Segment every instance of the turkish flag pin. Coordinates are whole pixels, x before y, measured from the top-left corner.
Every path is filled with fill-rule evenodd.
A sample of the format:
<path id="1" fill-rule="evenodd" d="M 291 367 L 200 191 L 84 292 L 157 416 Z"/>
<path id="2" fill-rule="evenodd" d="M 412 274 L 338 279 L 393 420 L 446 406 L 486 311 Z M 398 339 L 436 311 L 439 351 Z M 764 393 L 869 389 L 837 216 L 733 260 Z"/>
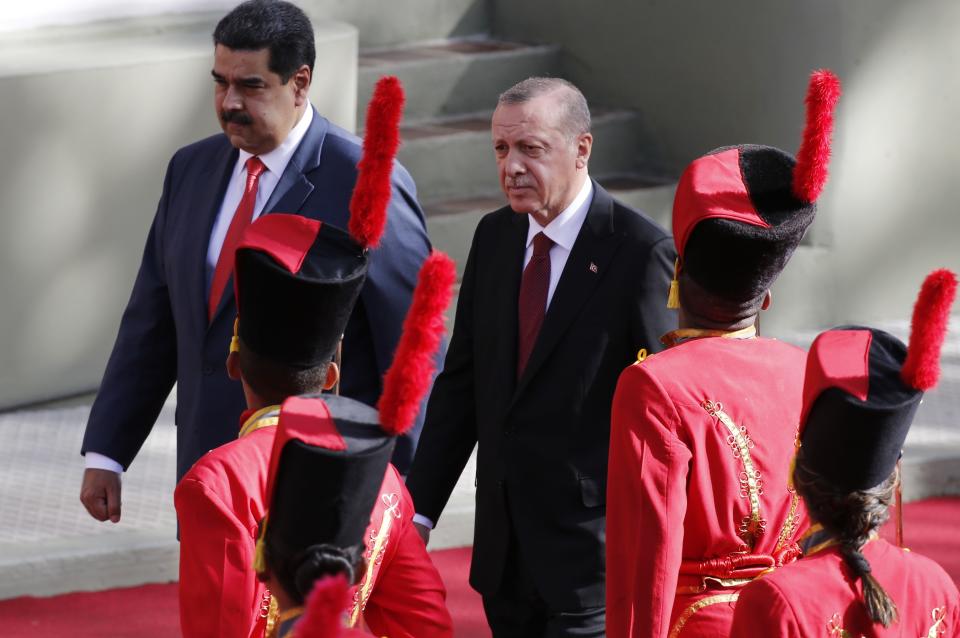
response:
<path id="1" fill-rule="evenodd" d="M 591 262 L 589 266 L 590 273 L 591 272 L 595 274 L 598 272 L 598 268 L 596 264 L 592 262 Z"/>

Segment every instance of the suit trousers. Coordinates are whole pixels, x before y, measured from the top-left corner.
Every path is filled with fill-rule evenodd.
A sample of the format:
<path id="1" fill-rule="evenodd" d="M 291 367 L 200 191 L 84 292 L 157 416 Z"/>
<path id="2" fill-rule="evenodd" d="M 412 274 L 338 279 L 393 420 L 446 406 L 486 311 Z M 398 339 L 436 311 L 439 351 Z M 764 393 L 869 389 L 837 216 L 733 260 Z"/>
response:
<path id="1" fill-rule="evenodd" d="M 552 609 L 540 595 L 518 545 L 516 537 L 511 525 L 509 545 L 501 585 L 496 594 L 483 596 L 484 610 L 494 638 L 602 638 L 606 637 L 605 624 L 605 607 L 565 609 Z"/>

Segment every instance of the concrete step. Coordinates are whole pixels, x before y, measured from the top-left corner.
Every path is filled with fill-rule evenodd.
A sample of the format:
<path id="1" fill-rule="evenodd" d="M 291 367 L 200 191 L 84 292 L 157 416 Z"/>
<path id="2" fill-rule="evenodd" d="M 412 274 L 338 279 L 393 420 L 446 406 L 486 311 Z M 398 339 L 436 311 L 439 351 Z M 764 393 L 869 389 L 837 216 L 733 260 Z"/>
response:
<path id="1" fill-rule="evenodd" d="M 506 201 L 502 194 L 488 192 L 477 197 L 440 200 L 425 204 L 428 231 L 434 246 L 446 252 L 456 260 L 459 275 L 463 270 L 476 226 L 484 215 L 505 205 Z M 670 214 L 675 184 L 655 178 L 634 174 L 598 178 L 601 185 L 622 202 L 644 211 L 664 227 L 669 228 Z"/>
<path id="2" fill-rule="evenodd" d="M 357 123 L 362 128 L 365 118 L 365 110 L 377 80 L 383 75 L 395 75 L 404 83 L 407 98 L 403 120 L 409 123 L 434 118 L 474 112 L 493 108 L 500 93 L 522 79 L 537 75 L 556 75 L 559 71 L 560 50 L 558 46 L 530 45 L 482 39 L 461 39 L 419 44 L 401 48 L 362 50 L 359 58 Z"/>
<path id="3" fill-rule="evenodd" d="M 491 29 L 491 18 L 492 4 L 486 0 L 311 0 L 307 2 L 298 2 L 314 20 L 325 19 L 336 19 L 346 21 L 359 29 L 361 47 L 379 47 L 400 45 L 404 43 L 488 33 Z"/>
<path id="4" fill-rule="evenodd" d="M 454 198 L 470 198 L 482 196 L 498 189 L 497 171 L 490 136 L 490 111 L 404 126 L 400 132 L 403 140 L 398 157 L 416 179 L 420 201 L 432 201 Z M 644 155 L 644 147 L 641 143 L 641 126 L 639 116 L 631 111 L 596 108 L 593 112 L 593 126 L 594 142 L 590 165 L 591 173 L 598 175 L 625 174 L 634 172 L 651 162 Z"/>

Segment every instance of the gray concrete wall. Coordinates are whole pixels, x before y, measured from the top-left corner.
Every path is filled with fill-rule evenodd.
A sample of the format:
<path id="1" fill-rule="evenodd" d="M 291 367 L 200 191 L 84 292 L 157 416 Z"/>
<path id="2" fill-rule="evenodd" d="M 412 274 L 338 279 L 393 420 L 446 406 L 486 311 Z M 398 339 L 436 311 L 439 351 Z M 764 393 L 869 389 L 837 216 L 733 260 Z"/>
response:
<path id="1" fill-rule="evenodd" d="M 0 95 L 4 95 L 0 132 L 4 150 L 0 155 L 0 408 L 92 389 L 98 384 L 138 267 L 141 251 L 160 191 L 167 161 L 179 146 L 220 131 L 212 107 L 212 46 L 210 35 L 217 16 L 185 16 L 51 29 L 4 36 L 0 42 Z M 319 59 L 310 96 L 315 106 L 334 121 L 351 129 L 355 125 L 358 36 L 355 28 L 342 22 L 315 22 Z"/>
<path id="2" fill-rule="evenodd" d="M 960 86 L 955 77 L 960 53 L 960 4 L 952 0 L 843 0 L 772 1 L 734 0 L 718 3 L 651 0 L 621 0 L 587 4 L 572 0 L 492 0 L 494 34 L 505 38 L 561 44 L 565 52 L 564 69 L 593 102 L 637 108 L 642 114 L 654 149 L 664 166 L 677 170 L 703 151 L 729 143 L 758 142 L 796 150 L 803 123 L 803 99 L 807 74 L 816 67 L 830 67 L 840 75 L 846 88 L 838 112 L 832 178 L 821 200 L 820 216 L 813 228 L 813 244 L 827 248 L 806 256 L 788 276 L 806 288 L 799 296 L 784 288 L 771 315 L 772 323 L 788 328 L 805 328 L 845 321 L 873 321 L 906 317 L 925 272 L 941 265 L 960 270 L 960 181 L 954 177 L 960 154 L 956 141 L 960 132 Z"/>
<path id="3" fill-rule="evenodd" d="M 360 34 L 360 46 L 367 48 L 374 48 L 425 40 L 468 36 L 486 33 L 490 30 L 489 0 L 294 0 L 315 19 L 334 19 L 347 22 L 356 26 Z"/>

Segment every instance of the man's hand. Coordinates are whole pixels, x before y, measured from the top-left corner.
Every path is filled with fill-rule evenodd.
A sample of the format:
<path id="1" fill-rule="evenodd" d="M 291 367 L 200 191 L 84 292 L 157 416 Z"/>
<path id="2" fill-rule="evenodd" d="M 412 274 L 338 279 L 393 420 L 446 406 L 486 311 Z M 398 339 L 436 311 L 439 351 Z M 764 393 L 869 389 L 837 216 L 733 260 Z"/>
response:
<path id="1" fill-rule="evenodd" d="M 419 523 L 414 522 L 413 524 L 416 531 L 423 541 L 425 545 L 427 545 L 430 537 L 431 529 Z"/>
<path id="2" fill-rule="evenodd" d="M 119 474 L 110 470 L 88 468 L 84 472 L 80 496 L 80 500 L 92 517 L 100 521 L 109 520 L 114 523 L 119 522 L 121 515 L 121 482 Z"/>

